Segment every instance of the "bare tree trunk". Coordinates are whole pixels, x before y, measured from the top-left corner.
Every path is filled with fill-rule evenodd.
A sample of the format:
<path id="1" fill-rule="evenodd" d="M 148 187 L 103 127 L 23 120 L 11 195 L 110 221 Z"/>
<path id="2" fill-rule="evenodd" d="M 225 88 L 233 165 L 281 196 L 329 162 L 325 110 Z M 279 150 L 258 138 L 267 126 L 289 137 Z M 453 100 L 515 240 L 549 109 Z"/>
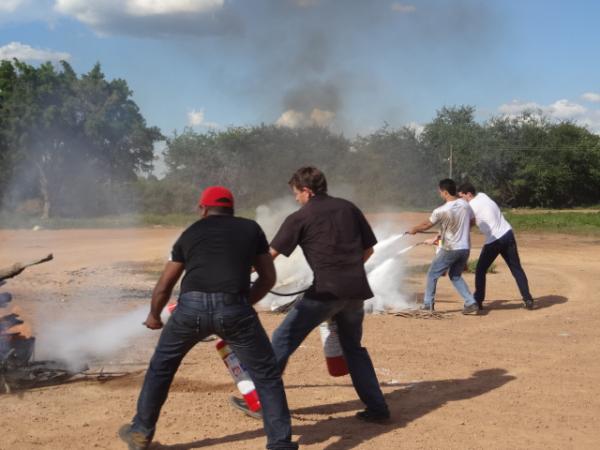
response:
<path id="1" fill-rule="evenodd" d="M 48 187 L 48 181 L 42 166 L 40 163 L 36 163 L 39 174 L 40 192 L 42 196 L 43 205 L 43 209 L 41 219 L 46 220 L 44 219 L 49 219 L 50 213 L 50 201 Z"/>

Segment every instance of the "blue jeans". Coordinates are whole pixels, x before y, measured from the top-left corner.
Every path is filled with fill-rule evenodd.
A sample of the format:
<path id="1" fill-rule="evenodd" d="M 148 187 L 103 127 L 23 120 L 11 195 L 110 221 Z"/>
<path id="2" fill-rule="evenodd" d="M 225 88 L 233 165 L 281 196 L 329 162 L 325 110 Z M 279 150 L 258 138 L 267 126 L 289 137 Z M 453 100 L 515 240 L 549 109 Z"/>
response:
<path id="1" fill-rule="evenodd" d="M 467 285 L 461 275 L 468 261 L 470 250 L 450 250 L 440 249 L 438 253 L 432 262 L 427 274 L 427 282 L 424 297 L 424 305 L 428 307 L 434 304 L 437 282 L 440 277 L 447 271 L 450 279 L 456 289 L 464 300 L 464 306 L 470 306 L 476 302 Z"/>
<path id="2" fill-rule="evenodd" d="M 297 449 L 297 444 L 291 442 L 291 420 L 281 376 L 271 345 L 254 309 L 244 296 L 218 293 L 189 292 L 180 296 L 177 307 L 162 332 L 145 377 L 144 383 L 137 404 L 137 413 L 133 419 L 132 430 L 141 432 L 152 439 L 162 406 L 166 400 L 172 380 L 184 356 L 199 341 L 211 334 L 217 334 L 227 342 L 249 373 L 256 386 L 261 403 L 268 449 Z"/>
<path id="3" fill-rule="evenodd" d="M 370 411 L 387 415 L 389 411 L 378 382 L 372 362 L 366 348 L 361 346 L 362 332 L 362 325 L 364 317 L 363 300 L 330 300 L 322 301 L 303 297 L 295 305 L 278 328 L 274 332 L 272 338 L 272 344 L 279 367 L 282 373 L 290 356 L 300 345 L 309 333 L 321 323 L 329 319 L 336 322 L 340 341 L 354 387 L 360 399 Z"/>
<path id="4" fill-rule="evenodd" d="M 500 253 L 508 266 L 516 282 L 523 300 L 532 300 L 533 298 L 530 292 L 527 277 L 521 265 L 516 242 L 513 231 L 510 230 L 494 242 L 484 245 L 481 252 L 476 269 L 474 298 L 481 304 L 485 300 L 486 278 L 486 274 L 488 269 Z"/>

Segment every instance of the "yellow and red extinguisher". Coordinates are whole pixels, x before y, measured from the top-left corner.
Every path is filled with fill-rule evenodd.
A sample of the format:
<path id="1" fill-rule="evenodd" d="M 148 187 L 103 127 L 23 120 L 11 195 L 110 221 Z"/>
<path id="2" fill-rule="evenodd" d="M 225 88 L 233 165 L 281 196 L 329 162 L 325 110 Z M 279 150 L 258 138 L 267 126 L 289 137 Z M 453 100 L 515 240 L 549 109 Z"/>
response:
<path id="1" fill-rule="evenodd" d="M 328 371 L 331 376 L 336 377 L 347 375 L 349 372 L 347 365 L 339 339 L 337 324 L 333 320 L 328 320 L 320 325 L 319 329 L 327 364 Z"/>

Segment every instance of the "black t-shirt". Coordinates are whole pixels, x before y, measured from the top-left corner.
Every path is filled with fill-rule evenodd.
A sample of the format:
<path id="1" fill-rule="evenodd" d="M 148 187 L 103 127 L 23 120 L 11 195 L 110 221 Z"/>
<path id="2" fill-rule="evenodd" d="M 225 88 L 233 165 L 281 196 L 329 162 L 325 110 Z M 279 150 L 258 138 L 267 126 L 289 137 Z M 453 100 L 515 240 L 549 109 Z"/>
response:
<path id="1" fill-rule="evenodd" d="M 361 211 L 351 202 L 319 193 L 299 210 L 287 217 L 271 243 L 271 248 L 288 257 L 298 245 L 302 248 L 306 259 L 313 272 L 314 278 L 312 285 L 306 294 L 307 297 L 320 300 L 337 299 L 367 299 L 373 296 L 367 278 L 363 263 L 364 250 L 374 246 L 377 241 L 371 228 Z"/>
<path id="2" fill-rule="evenodd" d="M 252 220 L 226 215 L 213 215 L 200 220 L 188 227 L 174 244 L 171 255 L 171 260 L 185 264 L 185 275 L 181 283 L 181 293 L 192 291 L 233 293 L 248 293 L 250 284 L 250 274 L 251 268 L 257 255 L 268 253 L 269 247 L 264 233 L 259 225 Z"/>

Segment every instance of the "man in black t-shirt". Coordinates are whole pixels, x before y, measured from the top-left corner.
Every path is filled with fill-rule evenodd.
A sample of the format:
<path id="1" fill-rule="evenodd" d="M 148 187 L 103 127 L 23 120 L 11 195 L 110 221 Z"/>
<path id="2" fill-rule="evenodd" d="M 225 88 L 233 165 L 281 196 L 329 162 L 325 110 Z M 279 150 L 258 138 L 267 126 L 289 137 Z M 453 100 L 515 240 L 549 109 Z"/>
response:
<path id="1" fill-rule="evenodd" d="M 199 202 L 201 219 L 186 229 L 173 246 L 171 257 L 153 291 L 151 306 L 145 325 L 151 329 L 160 329 L 163 325 L 160 314 L 170 297 L 173 288 L 184 271 L 178 305 L 162 332 L 147 372 L 137 405 L 137 412 L 131 424 L 124 425 L 118 433 L 131 449 L 145 449 L 150 445 L 162 406 L 166 400 L 171 382 L 185 354 L 197 343 L 211 334 L 217 334 L 227 342 L 251 376 L 259 395 L 268 449 L 298 449 L 297 444 L 291 442 L 291 422 L 280 371 L 268 338 L 252 305 L 264 297 L 275 282 L 276 274 L 265 236 L 259 225 L 251 220 L 235 217 L 233 211 L 234 201 L 230 191 L 220 186 L 213 186 L 204 190 Z M 250 288 L 250 274 L 253 265 L 259 277 Z"/>
<path id="2" fill-rule="evenodd" d="M 301 208 L 286 218 L 270 245 L 273 258 L 281 254 L 289 257 L 297 245 L 301 247 L 314 276 L 313 284 L 304 295 L 294 306 L 272 336 L 272 344 L 282 373 L 290 356 L 299 346 L 310 332 L 321 323 L 330 319 L 336 322 L 340 341 L 353 383 L 359 397 L 367 407 L 357 414 L 357 418 L 371 422 L 385 422 L 391 417 L 381 390 L 367 349 L 361 346 L 362 326 L 364 315 L 363 302 L 373 296 L 363 265 L 373 252 L 373 247 L 377 241 L 367 221 L 361 211 L 349 201 L 327 196 L 327 184 L 324 174 L 314 167 L 303 167 L 294 173 L 289 183 Z"/>

